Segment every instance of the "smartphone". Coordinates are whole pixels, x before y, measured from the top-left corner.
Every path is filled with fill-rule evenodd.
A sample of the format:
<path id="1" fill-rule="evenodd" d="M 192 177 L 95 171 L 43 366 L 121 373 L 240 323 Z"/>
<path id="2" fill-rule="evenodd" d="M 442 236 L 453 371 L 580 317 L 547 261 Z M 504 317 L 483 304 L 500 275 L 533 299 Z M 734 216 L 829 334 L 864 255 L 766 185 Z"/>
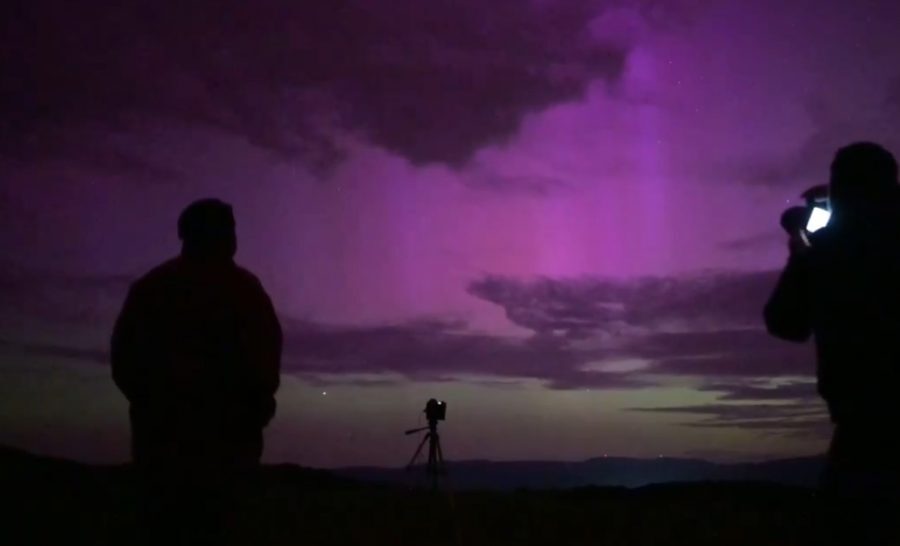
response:
<path id="1" fill-rule="evenodd" d="M 810 214 L 805 228 L 808 233 L 813 233 L 826 226 L 830 220 L 831 212 L 824 208 L 815 206 Z"/>

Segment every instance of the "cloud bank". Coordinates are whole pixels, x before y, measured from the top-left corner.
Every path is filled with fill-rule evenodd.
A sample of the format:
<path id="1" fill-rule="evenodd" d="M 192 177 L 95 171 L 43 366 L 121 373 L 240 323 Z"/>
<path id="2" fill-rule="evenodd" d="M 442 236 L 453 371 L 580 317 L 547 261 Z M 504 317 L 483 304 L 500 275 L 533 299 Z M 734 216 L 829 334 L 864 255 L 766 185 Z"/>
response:
<path id="1" fill-rule="evenodd" d="M 327 166 L 342 158 L 341 135 L 356 134 L 415 163 L 462 164 L 485 145 L 501 142 L 515 133 L 523 117 L 556 103 L 578 98 L 590 82 L 600 79 L 614 81 L 621 75 L 627 53 L 623 47 L 593 36 L 589 25 L 604 6 L 591 1 L 543 2 L 458 0 L 370 2 L 357 0 L 335 2 L 263 0 L 250 4 L 234 0 L 185 2 L 175 9 L 160 3 L 139 1 L 74 3 L 57 0 L 19 0 L 7 8 L 12 24 L 0 40 L 0 62 L 4 67 L 0 97 L 0 154 L 20 159 L 65 156 L 87 160 L 112 169 L 141 169 L 140 160 L 121 149 L 109 152 L 112 142 L 93 148 L 83 138 L 86 131 L 127 132 L 169 122 L 210 127 L 239 136 L 273 153 L 303 158 L 311 165 Z"/>

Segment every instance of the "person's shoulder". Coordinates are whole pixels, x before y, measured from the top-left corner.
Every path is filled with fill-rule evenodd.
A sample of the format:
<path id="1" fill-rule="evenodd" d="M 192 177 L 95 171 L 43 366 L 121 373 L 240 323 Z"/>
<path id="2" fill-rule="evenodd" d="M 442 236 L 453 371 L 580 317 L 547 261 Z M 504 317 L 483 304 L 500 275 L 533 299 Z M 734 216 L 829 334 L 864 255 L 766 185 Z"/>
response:
<path id="1" fill-rule="evenodd" d="M 248 269 L 242 266 L 235 263 L 233 267 L 233 272 L 236 277 L 243 281 L 248 282 L 255 283 L 259 283 L 258 277 Z"/>
<path id="2" fill-rule="evenodd" d="M 243 299 L 248 302 L 271 301 L 269 296 L 262 283 L 256 275 L 249 270 L 236 264 L 232 269 L 232 285 L 236 293 Z"/>
<path id="3" fill-rule="evenodd" d="M 237 264 L 234 264 L 233 270 L 233 274 L 236 280 L 243 285 L 256 288 L 262 289 L 262 284 L 258 277 L 248 269 Z"/>
<path id="4" fill-rule="evenodd" d="M 165 283 L 170 279 L 178 275 L 180 271 L 180 261 L 177 257 L 168 260 L 154 267 L 131 284 L 132 291 L 143 291 Z"/>

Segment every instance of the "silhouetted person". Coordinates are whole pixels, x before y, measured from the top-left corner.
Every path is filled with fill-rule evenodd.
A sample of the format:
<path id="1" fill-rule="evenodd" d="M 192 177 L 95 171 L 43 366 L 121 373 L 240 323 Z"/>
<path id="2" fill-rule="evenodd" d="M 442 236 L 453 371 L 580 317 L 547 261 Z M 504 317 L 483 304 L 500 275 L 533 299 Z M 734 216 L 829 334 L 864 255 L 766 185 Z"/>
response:
<path id="1" fill-rule="evenodd" d="M 900 514 L 876 517 L 882 511 L 895 509 L 900 485 L 900 332 L 900 191 L 897 162 L 886 149 L 871 143 L 856 143 L 838 150 L 831 166 L 830 193 L 832 216 L 827 226 L 810 235 L 808 246 L 795 234 L 791 239 L 789 260 L 765 309 L 765 320 L 770 334 L 799 343 L 813 336 L 817 353 L 818 391 L 826 402 L 834 428 L 823 485 L 830 498 L 839 500 L 832 521 L 843 520 L 845 536 L 834 539 L 861 542 L 887 532 L 886 525 Z"/>
<path id="2" fill-rule="evenodd" d="M 130 402 L 133 461 L 152 489 L 148 494 L 158 510 L 173 517 L 186 510 L 197 521 L 205 507 L 184 504 L 221 502 L 237 475 L 249 475 L 258 467 L 263 447 L 263 430 L 275 413 L 274 394 L 279 384 L 282 331 L 270 300 L 257 278 L 232 261 L 237 248 L 234 219 L 230 205 L 211 199 L 194 202 L 179 216 L 178 232 L 183 244 L 181 255 L 158 266 L 132 285 L 113 332 L 111 343 L 112 374 L 115 382 Z M 163 528 L 184 527 L 184 523 L 160 516 Z"/>

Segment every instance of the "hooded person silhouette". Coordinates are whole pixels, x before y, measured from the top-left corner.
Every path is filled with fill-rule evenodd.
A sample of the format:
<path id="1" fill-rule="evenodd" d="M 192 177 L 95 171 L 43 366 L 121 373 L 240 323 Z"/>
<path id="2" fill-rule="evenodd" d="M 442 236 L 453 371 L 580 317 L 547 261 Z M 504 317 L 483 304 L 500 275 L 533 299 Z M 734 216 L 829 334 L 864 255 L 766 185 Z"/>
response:
<path id="1" fill-rule="evenodd" d="M 112 378 L 130 403 L 133 460 L 139 465 L 202 465 L 257 466 L 263 450 L 262 431 L 275 413 L 274 393 L 278 388 L 282 334 L 272 303 L 256 277 L 233 262 L 237 246 L 233 214 L 230 205 L 212 198 L 191 203 L 179 217 L 178 232 L 183 244 L 181 255 L 156 267 L 132 285 L 114 329 L 111 342 Z"/>
<path id="2" fill-rule="evenodd" d="M 900 190 L 897 161 L 887 150 L 877 144 L 861 142 L 839 149 L 832 163 L 829 196 L 832 212 L 828 225 L 799 242 L 798 233 L 792 233 L 789 260 L 763 313 L 770 334 L 789 341 L 804 342 L 813 336 L 816 348 L 818 389 L 829 410 L 834 429 L 823 486 L 842 508 L 832 521 L 858 522 L 844 526 L 842 539 L 864 544 L 866 536 L 881 544 L 879 534 L 888 532 L 893 517 L 877 517 L 884 510 L 896 505 L 900 491 L 900 438 L 894 428 L 900 419 L 900 229 Z M 855 511 L 856 515 L 849 519 L 845 517 Z"/>
<path id="3" fill-rule="evenodd" d="M 255 495 L 260 460 L 263 449 L 263 430 L 275 414 L 275 393 L 279 384 L 282 331 L 271 301 L 256 276 L 233 263 L 237 245 L 232 207 L 216 199 L 204 199 L 190 204 L 179 217 L 178 233 L 183 245 L 180 255 L 158 266 L 132 284 L 114 328 L 111 341 L 112 378 L 130 403 L 133 460 L 138 471 L 145 527 L 142 537 L 148 544 L 224 544 L 234 536 L 233 522 Z"/>

